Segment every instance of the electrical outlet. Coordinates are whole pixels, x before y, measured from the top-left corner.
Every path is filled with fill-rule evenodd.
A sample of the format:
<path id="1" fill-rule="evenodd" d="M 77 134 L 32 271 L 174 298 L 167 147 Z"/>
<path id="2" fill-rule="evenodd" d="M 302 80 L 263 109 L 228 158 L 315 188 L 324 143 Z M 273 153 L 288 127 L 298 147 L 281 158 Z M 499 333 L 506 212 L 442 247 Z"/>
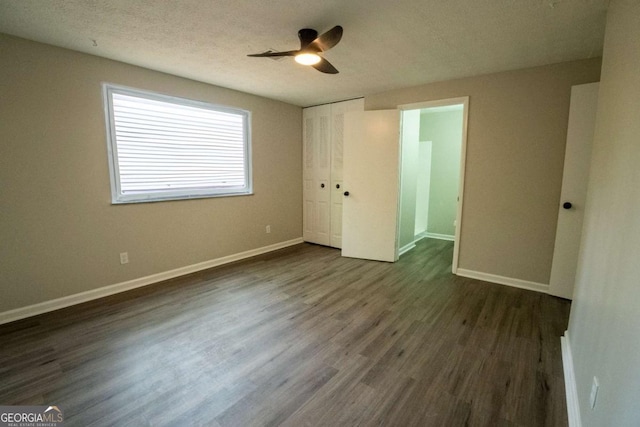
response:
<path id="1" fill-rule="evenodd" d="M 121 253 L 120 254 L 120 263 L 123 264 L 127 264 L 129 261 L 128 252 L 123 252 Z"/>
<path id="2" fill-rule="evenodd" d="M 590 396 L 590 405 L 591 409 L 595 409 L 598 391 L 599 387 L 599 383 L 598 378 L 594 376 L 593 378 Z"/>
<path id="3" fill-rule="evenodd" d="M 266 232 L 267 234 L 271 233 L 271 227 L 272 226 L 268 225 L 266 227 Z"/>

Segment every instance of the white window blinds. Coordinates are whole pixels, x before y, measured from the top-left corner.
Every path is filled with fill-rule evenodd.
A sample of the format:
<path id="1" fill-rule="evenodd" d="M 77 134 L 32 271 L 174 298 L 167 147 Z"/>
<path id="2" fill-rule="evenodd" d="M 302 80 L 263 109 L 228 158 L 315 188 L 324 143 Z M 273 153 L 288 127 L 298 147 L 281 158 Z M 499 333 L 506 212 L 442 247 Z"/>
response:
<path id="1" fill-rule="evenodd" d="M 113 203 L 120 203 L 243 194 L 251 194 L 251 182 L 249 154 L 249 113 L 245 111 L 151 93 L 105 85 L 112 181 Z"/>

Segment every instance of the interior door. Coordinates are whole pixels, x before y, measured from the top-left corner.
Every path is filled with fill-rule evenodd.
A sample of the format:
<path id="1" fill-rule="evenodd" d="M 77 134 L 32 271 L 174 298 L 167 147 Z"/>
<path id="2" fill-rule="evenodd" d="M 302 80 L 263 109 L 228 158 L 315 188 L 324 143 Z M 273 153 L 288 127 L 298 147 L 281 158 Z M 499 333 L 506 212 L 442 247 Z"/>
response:
<path id="1" fill-rule="evenodd" d="M 342 256 L 365 259 L 393 262 L 397 260 L 397 248 L 396 244 L 399 183 L 399 146 L 400 114 L 399 110 L 346 112 L 344 127 L 343 172 L 343 186 L 344 190 L 343 209 Z"/>
<path id="2" fill-rule="evenodd" d="M 324 105 L 305 109 L 303 120 L 303 138 L 304 142 L 303 151 L 303 213 L 304 217 L 303 226 L 303 240 L 324 245 L 330 245 L 330 137 L 329 133 L 330 119 L 330 105 Z"/>
<path id="3" fill-rule="evenodd" d="M 337 248 L 342 248 L 342 229 L 343 189 L 343 152 L 344 130 L 344 113 L 351 111 L 364 111 L 364 98 L 362 98 L 331 104 L 331 124 L 332 128 L 331 137 L 331 198 L 331 246 Z"/>
<path id="4" fill-rule="evenodd" d="M 549 289 L 549 293 L 563 298 L 572 299 L 579 252 L 589 172 L 597 106 L 598 92 L 598 83 L 572 86 L 568 129 L 560 206 L 557 227 Z"/>

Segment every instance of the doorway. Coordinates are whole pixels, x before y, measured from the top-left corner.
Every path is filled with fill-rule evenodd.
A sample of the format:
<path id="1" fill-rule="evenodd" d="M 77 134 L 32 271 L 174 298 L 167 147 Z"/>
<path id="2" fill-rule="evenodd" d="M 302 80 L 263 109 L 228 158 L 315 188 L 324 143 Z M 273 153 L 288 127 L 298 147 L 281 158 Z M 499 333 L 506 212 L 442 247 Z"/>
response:
<path id="1" fill-rule="evenodd" d="M 413 249 L 418 241 L 424 238 L 454 241 L 452 265 L 452 273 L 457 272 L 462 220 L 462 210 L 467 131 L 468 97 L 464 97 L 404 105 L 400 106 L 401 114 L 400 192 L 398 207 L 397 252 L 400 257 Z"/>

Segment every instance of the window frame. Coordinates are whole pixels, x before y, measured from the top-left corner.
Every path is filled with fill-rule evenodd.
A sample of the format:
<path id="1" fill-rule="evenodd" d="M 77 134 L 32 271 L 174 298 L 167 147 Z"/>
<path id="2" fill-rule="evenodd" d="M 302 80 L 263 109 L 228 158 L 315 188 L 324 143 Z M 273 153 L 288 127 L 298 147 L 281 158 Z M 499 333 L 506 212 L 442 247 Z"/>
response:
<path id="1" fill-rule="evenodd" d="M 105 116 L 107 150 L 109 166 L 112 204 L 122 204 L 194 199 L 253 195 L 252 170 L 251 121 L 251 112 L 247 110 L 153 92 L 104 82 L 102 86 L 103 104 Z M 242 116 L 244 165 L 244 177 L 245 187 L 213 187 L 131 192 L 123 193 L 121 187 L 118 148 L 118 143 L 116 137 L 116 126 L 113 105 L 113 93 L 129 96 L 180 105 L 239 115 Z"/>

